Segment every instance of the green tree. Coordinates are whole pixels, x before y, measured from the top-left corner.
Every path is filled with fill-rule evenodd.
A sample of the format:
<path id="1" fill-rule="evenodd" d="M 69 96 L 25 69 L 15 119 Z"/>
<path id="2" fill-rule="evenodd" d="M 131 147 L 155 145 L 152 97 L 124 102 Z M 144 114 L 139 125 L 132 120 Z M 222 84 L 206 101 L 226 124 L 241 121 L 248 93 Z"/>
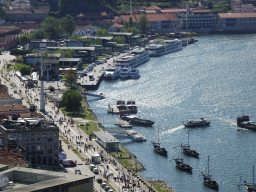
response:
<path id="1" fill-rule="evenodd" d="M 75 50 L 73 49 L 67 49 L 64 54 L 64 56 L 68 58 L 72 58 L 75 54 Z"/>
<path id="2" fill-rule="evenodd" d="M 213 4 L 214 3 L 210 2 L 207 4 L 208 8 L 209 9 L 213 9 Z"/>
<path id="3" fill-rule="evenodd" d="M 75 35 L 72 35 L 69 40 L 72 41 L 79 41 L 79 36 Z"/>
<path id="4" fill-rule="evenodd" d="M 106 37 L 107 36 L 111 36 L 111 35 L 107 29 L 98 29 L 96 33 L 96 36 L 102 36 Z"/>
<path id="5" fill-rule="evenodd" d="M 19 38 L 19 40 L 20 44 L 24 46 L 25 44 L 29 43 L 30 39 L 30 36 L 26 35 L 21 35 Z"/>
<path id="6" fill-rule="evenodd" d="M 126 20 L 124 23 L 123 29 L 124 27 L 125 30 L 129 28 L 129 24 Z"/>
<path id="7" fill-rule="evenodd" d="M 131 27 L 132 29 L 133 25 L 132 17 L 129 18 L 129 22 L 128 25 L 130 29 Z"/>
<path id="8" fill-rule="evenodd" d="M 125 36 L 116 36 L 114 39 L 114 41 L 118 43 L 118 44 L 122 44 L 125 43 L 125 39 L 126 41 Z"/>
<path id="9" fill-rule="evenodd" d="M 72 70 L 68 70 L 66 73 L 66 77 L 64 78 L 66 78 L 65 85 L 67 87 L 70 89 L 71 89 L 75 90 L 77 85 L 77 75 L 76 71 Z"/>
<path id="10" fill-rule="evenodd" d="M 45 33 L 46 37 L 46 38 L 51 39 L 58 39 L 63 32 L 63 28 L 62 28 L 60 20 L 56 18 L 49 16 L 51 17 L 46 17 L 42 23 L 42 28 Z"/>
<path id="11" fill-rule="evenodd" d="M 2 54 L 3 50 L 4 49 L 0 48 L 0 54 Z"/>
<path id="12" fill-rule="evenodd" d="M 30 75 L 31 71 L 31 67 L 27 65 L 21 65 L 19 68 L 19 70 L 22 76 L 29 75 Z"/>
<path id="13" fill-rule="evenodd" d="M 75 90 L 69 90 L 63 94 L 62 99 L 62 103 L 65 107 L 67 111 L 78 112 L 81 110 L 82 103 L 81 105 L 82 98 L 81 94 L 80 94 Z"/>
<path id="14" fill-rule="evenodd" d="M 74 19 L 71 15 L 67 14 L 65 18 L 64 16 L 61 20 L 61 25 L 63 29 L 69 37 L 70 36 L 71 36 L 75 30 L 76 27 Z"/>
<path id="15" fill-rule="evenodd" d="M 144 35 L 145 33 L 150 27 L 149 21 L 148 20 L 146 16 L 145 15 L 141 15 L 143 16 L 140 16 L 138 24 L 139 28 L 142 32 Z"/>
<path id="16" fill-rule="evenodd" d="M 57 50 L 53 53 L 59 54 L 60 52 L 62 58 L 64 55 L 64 51 L 59 49 L 60 50 Z"/>
<path id="17" fill-rule="evenodd" d="M 2 19 L 5 15 L 6 14 L 6 10 L 1 6 L 0 7 L 0 16 Z"/>
<path id="18" fill-rule="evenodd" d="M 97 45 L 102 45 L 102 39 L 98 38 L 96 38 L 94 44 Z"/>
<path id="19" fill-rule="evenodd" d="M 43 30 L 35 30 L 33 33 L 34 39 L 44 39 L 45 38 L 45 34 L 44 34 Z"/>
<path id="20" fill-rule="evenodd" d="M 15 61 L 18 63 L 24 63 L 24 60 L 22 56 L 20 55 L 16 55 Z"/>

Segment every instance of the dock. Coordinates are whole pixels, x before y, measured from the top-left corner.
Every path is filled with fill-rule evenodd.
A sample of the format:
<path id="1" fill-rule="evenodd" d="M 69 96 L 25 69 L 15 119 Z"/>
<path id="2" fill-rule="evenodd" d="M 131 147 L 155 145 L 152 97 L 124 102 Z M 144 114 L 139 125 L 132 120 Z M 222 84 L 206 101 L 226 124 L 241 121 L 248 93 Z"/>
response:
<path id="1" fill-rule="evenodd" d="M 107 113 L 118 114 L 119 114 L 119 110 L 114 106 L 110 106 L 109 104 L 108 108 Z"/>
<path id="2" fill-rule="evenodd" d="M 132 127 L 132 125 L 128 122 L 120 119 L 118 120 L 113 124 L 116 125 L 117 125 L 122 128 L 127 129 L 131 129 Z"/>
<path id="3" fill-rule="evenodd" d="M 146 138 L 139 133 L 135 132 L 137 131 L 131 130 L 126 130 L 126 133 L 135 141 L 146 141 Z"/>

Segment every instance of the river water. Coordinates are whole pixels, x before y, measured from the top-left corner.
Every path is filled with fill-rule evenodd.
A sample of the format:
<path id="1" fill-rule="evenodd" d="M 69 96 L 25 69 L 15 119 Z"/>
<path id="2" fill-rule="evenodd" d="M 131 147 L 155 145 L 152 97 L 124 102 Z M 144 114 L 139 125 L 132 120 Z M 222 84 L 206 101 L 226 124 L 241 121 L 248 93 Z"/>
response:
<path id="1" fill-rule="evenodd" d="M 252 169 L 256 162 L 255 133 L 251 131 L 237 128 L 236 123 L 236 118 L 244 113 L 251 116 L 251 120 L 256 121 L 255 105 L 256 93 L 256 66 L 255 62 L 256 44 L 256 34 L 248 34 L 244 35 L 216 35 L 195 37 L 199 41 L 182 49 L 183 50 L 160 57 L 152 58 L 146 63 L 139 67 L 141 76 L 139 80 L 113 81 L 103 81 L 96 92 L 105 94 L 106 100 L 95 100 L 88 98 L 92 109 L 106 128 L 117 128 L 113 123 L 119 116 L 106 113 L 108 104 L 115 105 L 116 100 L 121 99 L 125 100 L 134 99 L 138 107 L 138 115 L 156 122 L 152 127 L 132 127 L 147 138 L 146 142 L 137 143 L 130 140 L 119 140 L 126 148 L 136 155 L 138 160 L 144 165 L 147 171 L 140 173 L 145 179 L 162 179 L 179 192 L 197 192 L 214 191 L 204 186 L 201 173 L 207 170 L 208 154 L 210 158 L 210 175 L 219 182 L 219 191 L 228 192 L 239 191 L 238 183 L 241 176 L 243 181 L 252 182 Z M 181 157 L 180 143 L 188 143 L 188 130 L 189 132 L 189 143 L 192 149 L 196 150 L 200 154 L 198 159 L 183 155 L 184 161 L 194 168 L 191 175 L 176 168 L 173 158 Z M 184 128 L 182 122 L 188 119 L 198 119 L 202 117 L 211 121 L 211 125 L 204 128 Z M 151 142 L 157 140 L 157 131 L 159 127 L 161 144 L 168 150 L 168 156 L 164 157 L 154 152 Z M 244 184 L 239 190 L 245 191 Z"/>

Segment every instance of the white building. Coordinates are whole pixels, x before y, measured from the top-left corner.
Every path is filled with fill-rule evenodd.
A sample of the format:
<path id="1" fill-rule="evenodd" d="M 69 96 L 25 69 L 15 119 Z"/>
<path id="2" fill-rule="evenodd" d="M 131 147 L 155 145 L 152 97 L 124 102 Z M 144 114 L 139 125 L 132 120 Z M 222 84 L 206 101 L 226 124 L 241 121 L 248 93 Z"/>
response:
<path id="1" fill-rule="evenodd" d="M 30 4 L 29 0 L 16 0 L 12 2 L 12 10 L 30 9 Z"/>
<path id="2" fill-rule="evenodd" d="M 76 26 L 76 30 L 74 31 L 73 35 L 81 36 L 88 35 L 95 35 L 98 29 L 100 29 L 99 27 L 91 25 L 86 25 L 88 26 Z"/>
<path id="3" fill-rule="evenodd" d="M 250 13 L 254 12 L 254 6 L 251 4 L 242 4 L 242 1 L 240 0 L 232 0 L 231 2 L 231 6 L 232 10 L 236 13 Z"/>

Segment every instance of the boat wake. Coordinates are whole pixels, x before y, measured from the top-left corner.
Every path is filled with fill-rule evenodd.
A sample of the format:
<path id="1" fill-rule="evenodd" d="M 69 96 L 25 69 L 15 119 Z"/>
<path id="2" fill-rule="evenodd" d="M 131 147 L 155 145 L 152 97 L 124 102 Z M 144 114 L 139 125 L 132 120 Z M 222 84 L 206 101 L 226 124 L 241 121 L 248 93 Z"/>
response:
<path id="1" fill-rule="evenodd" d="M 163 134 L 168 133 L 172 133 L 180 129 L 184 128 L 184 125 L 179 125 L 181 126 L 174 127 L 169 129 L 162 132 L 160 133 Z"/>

